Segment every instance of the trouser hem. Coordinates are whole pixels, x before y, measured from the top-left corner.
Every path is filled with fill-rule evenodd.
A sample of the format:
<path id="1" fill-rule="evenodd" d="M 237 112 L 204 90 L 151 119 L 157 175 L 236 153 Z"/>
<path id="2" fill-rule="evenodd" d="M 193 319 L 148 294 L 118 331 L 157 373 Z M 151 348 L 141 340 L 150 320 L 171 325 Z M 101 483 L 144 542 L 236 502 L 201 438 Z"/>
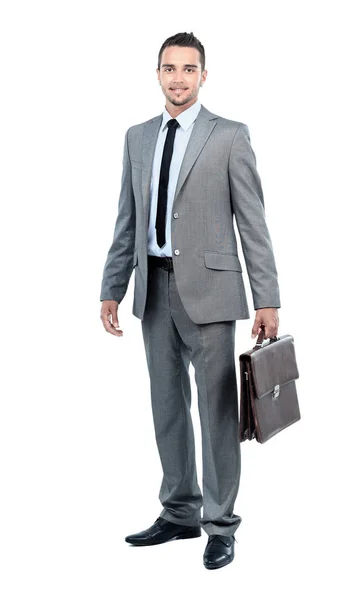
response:
<path id="1" fill-rule="evenodd" d="M 224 525 L 226 526 L 216 525 L 211 522 L 204 524 L 202 523 L 200 524 L 202 528 L 207 534 L 207 535 L 211 535 L 215 534 L 220 535 L 230 536 L 234 535 L 236 531 L 241 523 L 242 519 L 240 517 L 240 520 L 234 524 Z"/>
<path id="2" fill-rule="evenodd" d="M 199 519 L 195 519 L 183 517 L 179 518 L 173 515 L 169 512 L 167 510 L 163 510 L 160 514 L 159 516 L 175 524 L 184 526 L 193 527 L 200 527 L 200 523 Z"/>

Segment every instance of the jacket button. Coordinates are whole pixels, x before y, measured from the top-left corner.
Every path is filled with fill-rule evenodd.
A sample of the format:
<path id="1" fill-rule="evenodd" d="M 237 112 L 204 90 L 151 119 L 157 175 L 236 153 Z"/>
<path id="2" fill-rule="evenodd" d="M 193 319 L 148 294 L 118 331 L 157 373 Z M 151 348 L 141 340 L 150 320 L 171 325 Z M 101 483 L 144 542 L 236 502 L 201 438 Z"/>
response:
<path id="1" fill-rule="evenodd" d="M 175 219 L 179 217 L 178 213 L 177 212 L 173 214 L 173 216 Z"/>
<path id="2" fill-rule="evenodd" d="M 177 255 L 181 254 L 180 253 L 180 252 L 177 248 L 175 251 L 174 249 L 174 254 Z"/>

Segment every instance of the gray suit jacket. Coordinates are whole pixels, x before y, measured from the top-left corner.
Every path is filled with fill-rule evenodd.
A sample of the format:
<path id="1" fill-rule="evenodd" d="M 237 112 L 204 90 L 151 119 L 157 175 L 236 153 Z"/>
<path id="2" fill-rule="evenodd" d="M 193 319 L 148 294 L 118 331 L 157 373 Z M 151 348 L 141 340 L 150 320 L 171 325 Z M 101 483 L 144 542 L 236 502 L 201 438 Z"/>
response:
<path id="1" fill-rule="evenodd" d="M 248 128 L 244 123 L 223 118 L 211 112 L 201 105 L 185 153 L 178 178 L 173 205 L 171 221 L 172 257 L 177 288 L 185 309 L 192 321 L 198 324 L 227 320 L 237 320 L 250 318 L 233 221 L 234 214 L 238 230 L 253 297 L 254 309 L 265 307 L 280 307 L 277 273 L 271 240 L 265 218 L 263 193 Z M 100 300 L 116 300 L 119 304 L 125 296 L 131 275 L 134 269 L 135 279 L 133 313 L 138 319 L 143 319 L 146 302 L 148 273 L 147 242 L 151 175 L 155 146 L 162 118 L 162 114 L 129 128 L 125 135 L 122 181 L 113 239 L 104 268 Z"/>

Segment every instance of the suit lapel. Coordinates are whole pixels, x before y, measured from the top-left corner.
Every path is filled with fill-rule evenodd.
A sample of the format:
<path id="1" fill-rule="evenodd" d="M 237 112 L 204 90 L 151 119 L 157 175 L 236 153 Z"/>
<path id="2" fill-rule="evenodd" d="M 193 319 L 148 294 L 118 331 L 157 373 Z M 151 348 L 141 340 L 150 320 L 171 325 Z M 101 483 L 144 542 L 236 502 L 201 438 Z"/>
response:
<path id="1" fill-rule="evenodd" d="M 197 158 L 202 150 L 217 122 L 217 116 L 209 111 L 202 105 L 193 127 L 193 129 L 187 145 L 184 157 L 182 161 L 175 192 L 174 202 L 178 195 L 189 173 Z"/>
<path id="2" fill-rule="evenodd" d="M 202 105 L 193 127 L 182 162 L 176 186 L 174 200 L 176 199 L 192 167 L 210 135 L 217 122 L 217 115 L 209 111 Z M 150 197 L 150 187 L 152 172 L 154 153 L 158 135 L 162 120 L 162 114 L 145 123 L 143 137 L 143 149 L 142 153 L 143 161 L 142 184 L 142 190 L 146 219 L 146 226 L 148 224 Z"/>
<path id="3" fill-rule="evenodd" d="M 142 181 L 142 191 L 146 220 L 146 224 L 148 224 L 150 199 L 150 188 L 154 154 L 157 140 L 162 121 L 162 114 L 147 122 L 144 126 L 142 156 L 143 160 Z"/>

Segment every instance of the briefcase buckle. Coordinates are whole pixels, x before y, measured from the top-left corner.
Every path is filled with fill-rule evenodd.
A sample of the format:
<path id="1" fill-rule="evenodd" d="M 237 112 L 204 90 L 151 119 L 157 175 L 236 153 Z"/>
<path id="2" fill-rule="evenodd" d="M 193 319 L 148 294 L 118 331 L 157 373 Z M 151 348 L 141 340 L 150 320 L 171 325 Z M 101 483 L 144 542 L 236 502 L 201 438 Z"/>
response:
<path id="1" fill-rule="evenodd" d="M 275 386 L 273 390 L 272 397 L 274 399 L 278 397 L 280 393 L 280 386 L 279 384 Z"/>

